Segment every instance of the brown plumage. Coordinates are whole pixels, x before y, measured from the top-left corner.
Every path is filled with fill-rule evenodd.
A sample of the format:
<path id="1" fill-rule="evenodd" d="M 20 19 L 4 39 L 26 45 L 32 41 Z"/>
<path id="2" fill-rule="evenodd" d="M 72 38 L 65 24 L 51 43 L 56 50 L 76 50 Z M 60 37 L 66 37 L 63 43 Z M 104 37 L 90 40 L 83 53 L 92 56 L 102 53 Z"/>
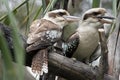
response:
<path id="1" fill-rule="evenodd" d="M 38 20 L 34 21 L 30 27 L 30 33 L 28 35 L 27 43 L 32 45 L 28 46 L 26 50 L 28 51 L 26 52 L 28 52 L 39 49 L 43 49 L 47 47 L 47 46 L 51 46 L 52 44 L 53 43 L 59 40 L 61 36 L 62 32 L 61 33 L 61 28 L 57 26 L 57 25 L 50 21 L 44 19 Z M 53 34 L 51 37 L 50 35 L 53 33 Z M 55 31 L 55 35 L 54 33 Z"/>
<path id="2" fill-rule="evenodd" d="M 33 23 L 30 28 L 30 34 L 29 32 L 27 43 L 31 44 L 26 48 L 27 52 L 33 51 L 35 50 L 39 50 L 33 58 L 32 61 L 32 65 L 31 65 L 33 73 L 34 72 L 36 72 L 41 74 L 42 76 L 43 72 L 47 73 L 48 71 L 48 56 L 47 58 L 48 52 L 46 48 L 50 46 L 51 46 L 60 39 L 62 33 L 60 28 L 55 24 L 50 21 L 43 19 L 40 20 L 38 20 L 34 22 Z M 34 23 L 39 22 L 36 24 Z"/>
<path id="3" fill-rule="evenodd" d="M 37 49 L 37 53 L 34 53 L 33 60 L 32 58 L 32 63 L 31 68 L 32 66 L 32 71 L 35 72 L 40 73 L 42 75 L 44 73 L 48 73 L 48 55 L 50 47 L 54 46 L 52 45 L 54 44 L 61 39 L 62 31 L 63 27 L 69 23 L 67 22 L 75 21 L 77 20 L 78 22 L 78 18 L 73 17 L 72 18 L 66 10 L 58 9 L 60 10 L 54 10 L 47 13 L 46 14 L 42 19 L 35 20 L 30 27 L 30 32 L 29 32 L 27 41 L 28 47 L 27 46 L 26 50 L 28 53 L 29 55 L 32 51 L 36 51 Z"/>
<path id="4" fill-rule="evenodd" d="M 38 73 L 45 71 L 45 73 L 49 72 L 47 71 L 48 67 L 48 58 L 47 54 L 48 56 L 47 52 L 48 54 L 47 50 L 44 49 L 37 52 L 37 54 L 33 57 L 32 64 L 31 68 L 32 66 L 32 70 L 35 74 L 37 70 L 37 74 Z M 43 67 L 43 69 L 45 70 L 41 71 Z M 41 75 L 43 74 L 42 72 Z M 41 65 L 42 65 L 42 66 L 41 67 Z"/>

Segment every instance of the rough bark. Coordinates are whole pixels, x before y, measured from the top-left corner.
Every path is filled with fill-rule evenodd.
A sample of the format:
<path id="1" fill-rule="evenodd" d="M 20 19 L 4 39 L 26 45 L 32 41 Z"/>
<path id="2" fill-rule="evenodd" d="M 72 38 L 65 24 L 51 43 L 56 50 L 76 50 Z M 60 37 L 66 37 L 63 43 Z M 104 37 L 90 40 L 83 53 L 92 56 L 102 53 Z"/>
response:
<path id="1" fill-rule="evenodd" d="M 52 53 L 50 54 L 49 55 L 49 71 L 53 74 L 63 77 L 69 80 L 98 80 L 99 76 L 99 73 L 97 69 L 94 69 L 94 68 L 79 61 L 71 59 L 68 58 L 63 56 L 56 53 Z M 108 75 L 104 75 L 104 80 L 114 80 L 116 79 L 112 79 L 114 78 Z"/>
<path id="2" fill-rule="evenodd" d="M 108 73 L 108 51 L 107 44 L 105 36 L 105 33 L 104 29 L 100 29 L 99 30 L 98 29 L 100 38 L 101 50 L 101 56 L 99 68 L 100 73 L 99 71 L 100 77 L 99 75 L 99 80 L 103 80 L 104 79 L 104 75 Z"/>
<path id="3" fill-rule="evenodd" d="M 59 76 L 65 77 L 66 79 L 73 80 L 85 80 L 86 78 L 90 80 L 94 79 L 96 77 L 96 73 L 94 69 L 91 67 L 85 64 L 78 61 L 74 60 L 68 58 L 55 53 L 51 53 L 49 56 L 49 61 L 51 70 L 50 68 L 50 73 L 52 70 L 52 73 L 57 74 Z"/>

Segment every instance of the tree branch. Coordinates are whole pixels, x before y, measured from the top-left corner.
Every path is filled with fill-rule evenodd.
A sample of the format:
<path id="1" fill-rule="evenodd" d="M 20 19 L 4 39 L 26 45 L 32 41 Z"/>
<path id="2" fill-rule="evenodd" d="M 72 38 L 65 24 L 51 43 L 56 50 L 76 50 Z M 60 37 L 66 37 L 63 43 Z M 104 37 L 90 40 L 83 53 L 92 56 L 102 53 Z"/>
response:
<path id="1" fill-rule="evenodd" d="M 108 50 L 105 36 L 105 32 L 104 29 L 100 29 L 98 30 L 100 39 L 101 49 L 101 56 L 99 68 L 100 73 L 99 73 L 100 75 L 99 78 L 100 76 L 99 80 L 103 80 L 104 78 L 104 74 L 107 74 L 108 72 Z"/>
<path id="2" fill-rule="evenodd" d="M 99 80 L 97 79 L 99 75 L 98 72 L 99 74 L 98 70 L 94 69 L 94 68 L 79 61 L 68 58 L 63 56 L 56 53 L 53 53 L 49 54 L 49 72 L 56 75 L 63 77 L 69 80 Z M 104 79 L 112 80 L 116 80 L 111 78 L 107 75 L 106 76 L 105 74 Z M 111 79 L 108 79 L 109 78 Z"/>
<path id="3" fill-rule="evenodd" d="M 86 78 L 90 80 L 93 80 L 91 79 L 95 78 L 96 74 L 94 73 L 96 73 L 94 69 L 91 67 L 90 67 L 87 65 L 81 62 L 74 60 L 68 58 L 61 55 L 55 53 L 51 53 L 49 56 L 49 62 L 51 67 L 50 72 L 52 71 L 52 73 L 53 73 L 66 78 L 70 80 L 86 80 Z"/>

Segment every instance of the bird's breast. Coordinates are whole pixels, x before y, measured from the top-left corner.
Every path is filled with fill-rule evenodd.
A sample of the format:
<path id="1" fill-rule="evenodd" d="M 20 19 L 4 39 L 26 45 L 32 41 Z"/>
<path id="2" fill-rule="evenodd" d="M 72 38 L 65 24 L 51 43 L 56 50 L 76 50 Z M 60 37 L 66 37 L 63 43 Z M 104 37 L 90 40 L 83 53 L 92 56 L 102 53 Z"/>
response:
<path id="1" fill-rule="evenodd" d="M 78 59 L 78 60 L 82 60 L 86 58 L 90 57 L 90 56 L 94 51 L 96 48 L 98 44 L 99 38 L 98 31 L 96 29 L 92 28 L 84 28 L 82 29 L 83 28 L 79 29 L 79 32 L 78 30 L 80 39 L 78 47 L 76 51 L 73 56 L 74 57 Z"/>

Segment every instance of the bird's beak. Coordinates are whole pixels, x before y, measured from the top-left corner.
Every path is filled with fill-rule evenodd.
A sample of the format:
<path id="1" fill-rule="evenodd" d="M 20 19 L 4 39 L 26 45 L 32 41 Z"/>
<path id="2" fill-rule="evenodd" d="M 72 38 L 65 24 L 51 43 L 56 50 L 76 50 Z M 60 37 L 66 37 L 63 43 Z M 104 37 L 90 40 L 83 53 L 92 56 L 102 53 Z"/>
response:
<path id="1" fill-rule="evenodd" d="M 78 21 L 80 20 L 80 17 L 72 16 L 62 16 L 66 19 L 65 20 L 69 22 Z"/>
<path id="2" fill-rule="evenodd" d="M 112 20 L 116 19 L 114 17 L 104 16 L 99 16 L 96 18 L 99 18 L 102 24 L 103 23 L 112 24 L 114 22 Z"/>

